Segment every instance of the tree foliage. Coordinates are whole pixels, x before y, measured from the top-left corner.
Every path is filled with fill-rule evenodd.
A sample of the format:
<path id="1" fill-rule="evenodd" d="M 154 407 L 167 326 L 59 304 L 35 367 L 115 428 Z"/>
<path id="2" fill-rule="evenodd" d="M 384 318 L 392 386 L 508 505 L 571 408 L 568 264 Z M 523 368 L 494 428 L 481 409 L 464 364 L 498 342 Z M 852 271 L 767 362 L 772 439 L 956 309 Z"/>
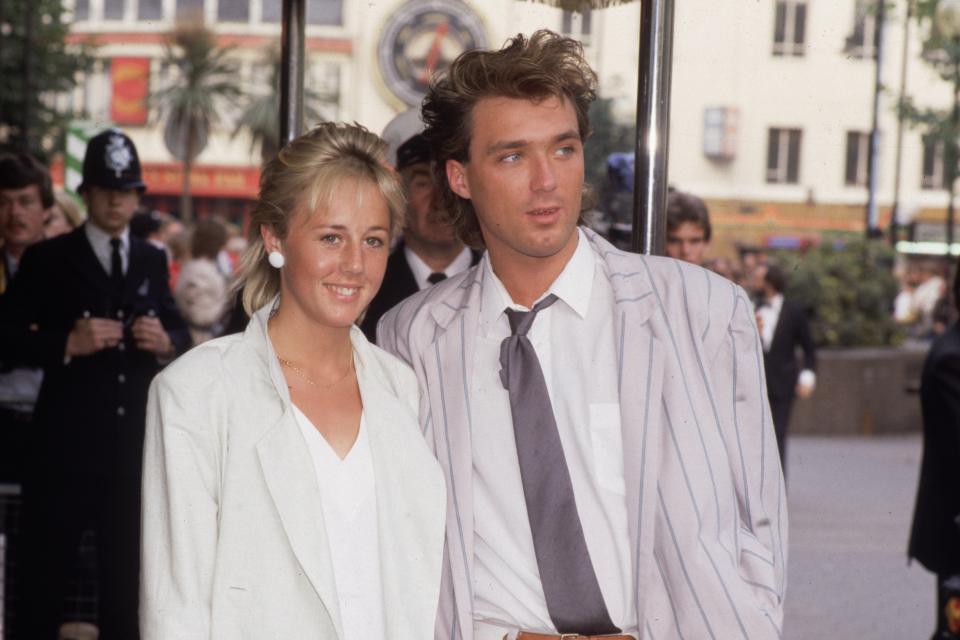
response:
<path id="1" fill-rule="evenodd" d="M 251 154 L 259 145 L 262 163 L 274 158 L 279 149 L 280 98 L 281 54 L 279 48 L 273 47 L 267 52 L 266 61 L 270 68 L 269 83 L 264 87 L 257 88 L 245 96 L 245 103 L 233 133 L 233 138 L 245 131 L 249 134 L 251 142 Z M 304 119 L 308 127 L 320 122 L 324 118 L 318 105 L 337 101 L 337 96 L 319 92 L 304 86 Z"/>
<path id="2" fill-rule="evenodd" d="M 215 34 L 199 22 L 179 23 L 168 35 L 165 47 L 164 63 L 177 71 L 171 82 L 156 92 L 153 97 L 160 110 L 161 116 L 173 126 L 183 140 L 183 186 L 181 196 L 181 218 L 188 222 L 192 217 L 189 178 L 194 158 L 200 151 L 200 141 L 207 138 L 212 127 L 219 123 L 219 111 L 226 104 L 234 104 L 240 93 L 237 80 L 239 68 L 236 62 L 230 59 L 232 48 L 218 46 Z"/>
<path id="3" fill-rule="evenodd" d="M 66 44 L 69 26 L 62 0 L 0 0 L 0 148 L 28 151 L 43 159 L 61 147 L 66 124 L 75 115 L 57 99 L 73 91 L 83 71 L 89 69 L 91 59 L 88 46 Z"/>
<path id="4" fill-rule="evenodd" d="M 612 106 L 613 100 L 609 98 L 598 98 L 591 106 L 589 115 L 592 132 L 584 148 L 585 176 L 586 182 L 602 192 L 607 180 L 606 158 L 613 152 L 629 152 L 634 150 L 636 123 L 620 124 L 614 117 Z"/>
<path id="5" fill-rule="evenodd" d="M 903 337 L 892 318 L 891 305 L 899 286 L 891 271 L 893 250 L 879 243 L 862 239 L 845 242 L 824 242 L 802 255 L 790 253 L 776 257 L 791 276 L 787 296 L 812 313 L 811 327 L 817 344 L 834 347 L 881 346 L 896 344 Z"/>

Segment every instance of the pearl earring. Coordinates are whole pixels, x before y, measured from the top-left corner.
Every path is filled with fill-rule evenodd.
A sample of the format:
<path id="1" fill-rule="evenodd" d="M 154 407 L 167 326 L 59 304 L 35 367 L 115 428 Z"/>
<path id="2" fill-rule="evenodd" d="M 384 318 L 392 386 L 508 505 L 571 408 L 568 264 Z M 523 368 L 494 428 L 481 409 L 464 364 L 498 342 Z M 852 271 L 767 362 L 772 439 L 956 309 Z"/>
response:
<path id="1" fill-rule="evenodd" d="M 283 267 L 285 263 L 285 259 L 282 253 L 276 250 L 274 250 L 269 252 L 268 257 L 268 261 L 270 265 L 277 269 L 279 269 Z"/>

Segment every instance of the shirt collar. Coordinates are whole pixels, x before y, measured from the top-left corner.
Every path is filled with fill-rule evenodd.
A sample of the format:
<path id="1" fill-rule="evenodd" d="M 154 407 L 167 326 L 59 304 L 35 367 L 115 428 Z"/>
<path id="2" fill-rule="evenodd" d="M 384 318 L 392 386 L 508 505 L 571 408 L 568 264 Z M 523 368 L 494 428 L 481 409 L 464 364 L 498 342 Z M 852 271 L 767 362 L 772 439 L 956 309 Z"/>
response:
<path id="1" fill-rule="evenodd" d="M 552 293 L 582 318 L 586 317 L 591 297 L 596 257 L 584 233 L 578 228 L 578 240 L 576 249 L 560 274 L 540 299 Z M 494 325 L 507 307 L 526 310 L 523 306 L 515 304 L 504 286 L 493 270 L 489 257 L 489 252 L 485 252 L 481 261 L 481 268 L 485 271 L 481 292 L 481 329 L 484 334 Z"/>
<path id="2" fill-rule="evenodd" d="M 112 236 L 89 221 L 84 224 L 86 236 L 92 247 L 99 253 L 105 252 L 108 254 L 110 250 L 110 241 Z M 125 252 L 129 250 L 130 241 L 129 236 L 129 227 L 125 227 L 123 231 L 119 237 L 121 241 L 121 251 Z"/>
<path id="3" fill-rule="evenodd" d="M 408 246 L 405 243 L 403 247 L 405 257 L 419 289 L 423 289 L 429 286 L 428 278 L 433 272 L 431 268 Z M 459 273 L 469 267 L 471 262 L 472 256 L 469 248 L 465 246 L 449 265 L 442 271 L 448 278 Z"/>

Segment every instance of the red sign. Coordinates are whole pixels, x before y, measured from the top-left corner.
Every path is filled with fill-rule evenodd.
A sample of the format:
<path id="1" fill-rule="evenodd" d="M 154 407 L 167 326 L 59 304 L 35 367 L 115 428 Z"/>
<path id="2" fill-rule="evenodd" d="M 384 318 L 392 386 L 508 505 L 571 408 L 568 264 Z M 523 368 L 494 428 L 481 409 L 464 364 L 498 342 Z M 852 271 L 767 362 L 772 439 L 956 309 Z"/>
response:
<path id="1" fill-rule="evenodd" d="M 147 100 L 149 92 L 150 58 L 113 58 L 111 62 L 112 95 L 111 108 L 111 118 L 114 123 L 122 125 L 142 125 L 146 123 L 148 114 Z"/>
<path id="2" fill-rule="evenodd" d="M 218 197 L 228 197 L 256 199 L 259 191 L 260 168 L 251 167 L 195 166 L 191 168 L 190 181 L 191 194 L 195 196 Z M 180 164 L 144 164 L 143 169 L 144 180 L 147 185 L 147 192 L 152 195 L 180 195 L 183 189 L 183 176 Z"/>

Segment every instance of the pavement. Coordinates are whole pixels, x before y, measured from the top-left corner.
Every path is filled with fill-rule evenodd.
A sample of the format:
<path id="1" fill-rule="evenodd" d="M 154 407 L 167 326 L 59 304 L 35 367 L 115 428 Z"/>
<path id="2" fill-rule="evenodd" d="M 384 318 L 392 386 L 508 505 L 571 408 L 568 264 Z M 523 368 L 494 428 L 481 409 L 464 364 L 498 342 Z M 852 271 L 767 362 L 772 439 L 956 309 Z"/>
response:
<path id="1" fill-rule="evenodd" d="M 921 455 L 920 434 L 868 438 L 797 436 L 788 441 L 788 490 L 790 529 L 787 594 L 783 640 L 930 640 L 935 611 L 935 577 L 915 562 L 908 566 L 906 554 Z"/>

